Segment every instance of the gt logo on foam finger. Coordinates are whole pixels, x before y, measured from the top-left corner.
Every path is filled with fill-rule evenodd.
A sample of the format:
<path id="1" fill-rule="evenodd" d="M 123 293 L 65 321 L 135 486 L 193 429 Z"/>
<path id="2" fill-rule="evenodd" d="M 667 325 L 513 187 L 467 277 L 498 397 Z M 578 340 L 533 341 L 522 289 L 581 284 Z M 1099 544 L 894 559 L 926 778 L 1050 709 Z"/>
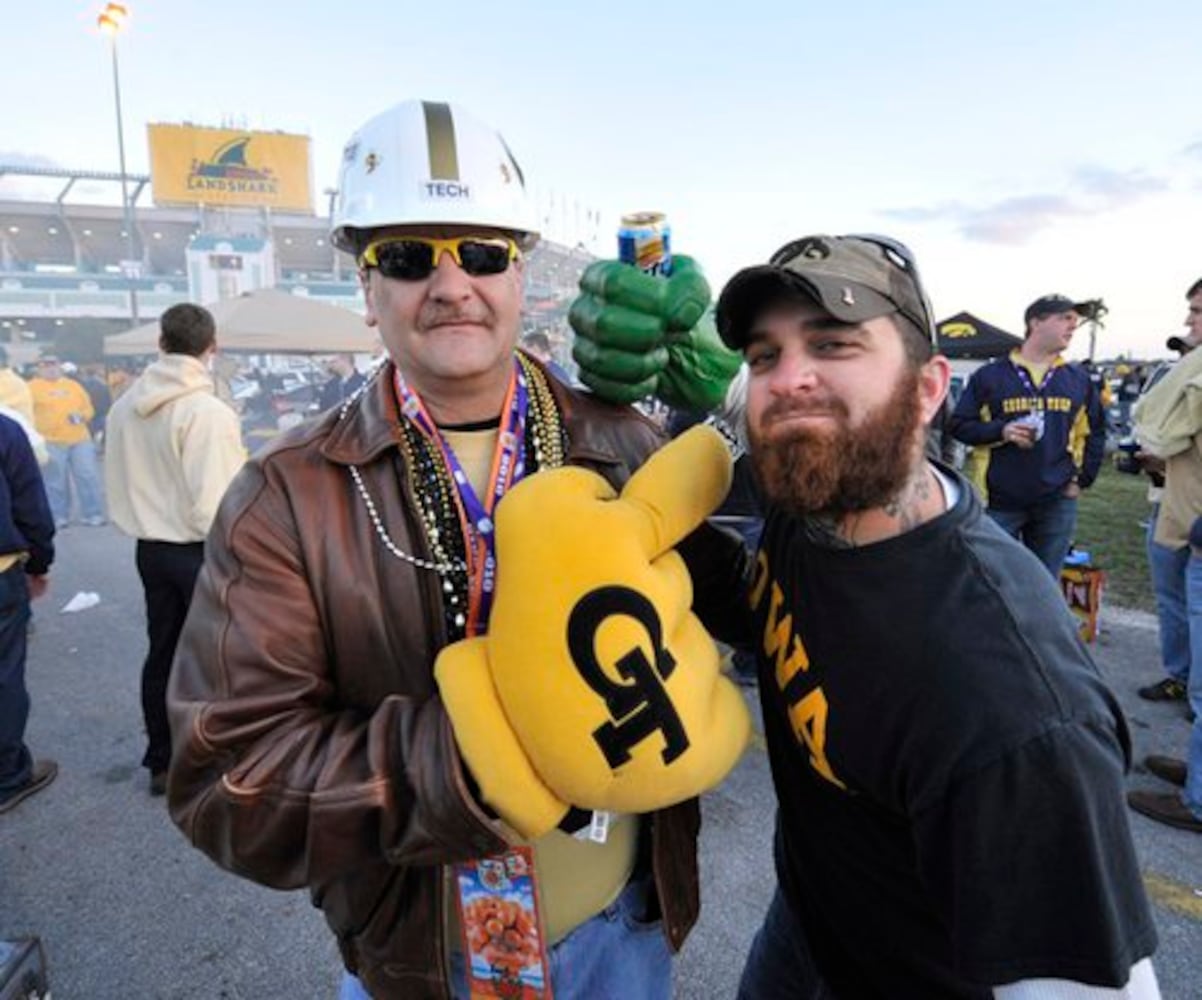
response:
<path id="1" fill-rule="evenodd" d="M 629 761 L 635 747 L 658 731 L 663 737 L 662 761 L 668 765 L 686 751 L 689 743 L 683 724 L 664 687 L 676 666 L 676 660 L 663 645 L 662 624 L 651 602 L 637 591 L 621 586 L 605 586 L 590 592 L 573 607 L 568 624 L 568 645 L 575 666 L 589 687 L 604 699 L 611 719 L 597 728 L 592 735 L 612 769 Z M 642 626 L 650 640 L 655 662 L 650 661 L 641 647 L 635 646 L 616 660 L 614 667 L 618 675 L 630 683 L 615 682 L 603 669 L 597 655 L 597 636 L 604 622 L 616 617 L 630 618 Z"/>

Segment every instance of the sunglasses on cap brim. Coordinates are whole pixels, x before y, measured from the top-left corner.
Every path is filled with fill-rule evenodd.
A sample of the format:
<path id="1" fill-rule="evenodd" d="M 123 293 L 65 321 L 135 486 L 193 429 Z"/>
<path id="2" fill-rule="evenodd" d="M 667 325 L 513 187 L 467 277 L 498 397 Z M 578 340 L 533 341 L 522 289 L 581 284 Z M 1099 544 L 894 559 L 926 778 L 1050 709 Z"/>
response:
<path id="1" fill-rule="evenodd" d="M 450 254 L 455 263 L 468 274 L 475 277 L 501 274 L 521 255 L 515 240 L 504 237 L 467 236 L 448 238 L 432 238 L 416 236 L 385 237 L 370 243 L 359 257 L 360 267 L 377 269 L 384 277 L 406 281 L 420 281 L 429 277 L 444 251 Z"/>
<path id="2" fill-rule="evenodd" d="M 881 250 L 883 256 L 893 266 L 910 275 L 915 290 L 917 294 L 922 315 L 915 315 L 899 305 L 899 312 L 907 316 L 922 334 L 929 339 L 933 347 L 938 348 L 938 339 L 934 322 L 934 313 L 922 283 L 915 258 L 912 252 L 904 243 L 891 237 L 867 233 L 851 233 L 838 237 L 872 244 Z M 770 259 L 770 265 L 785 266 L 792 260 L 806 251 L 813 241 L 823 238 L 810 236 L 792 241 L 779 249 Z"/>

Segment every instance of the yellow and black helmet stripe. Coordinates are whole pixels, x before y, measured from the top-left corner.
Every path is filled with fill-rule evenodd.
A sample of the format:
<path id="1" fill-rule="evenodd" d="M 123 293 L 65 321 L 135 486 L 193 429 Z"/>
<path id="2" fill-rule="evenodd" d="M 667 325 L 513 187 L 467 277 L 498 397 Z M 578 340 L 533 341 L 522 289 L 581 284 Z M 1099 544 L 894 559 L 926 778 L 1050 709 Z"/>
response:
<path id="1" fill-rule="evenodd" d="M 458 150 L 450 105 L 446 103 L 428 102 L 423 101 L 422 105 L 425 119 L 427 137 L 430 177 L 440 180 L 456 181 L 460 180 Z"/>

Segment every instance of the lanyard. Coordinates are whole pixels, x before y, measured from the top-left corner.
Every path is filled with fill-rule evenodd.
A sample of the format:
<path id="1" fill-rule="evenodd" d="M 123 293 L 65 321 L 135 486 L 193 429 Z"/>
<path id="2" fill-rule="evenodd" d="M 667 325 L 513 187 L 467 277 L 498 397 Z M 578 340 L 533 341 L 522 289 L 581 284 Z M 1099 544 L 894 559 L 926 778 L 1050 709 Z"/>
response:
<path id="1" fill-rule="evenodd" d="M 402 412 L 439 451 L 455 485 L 456 508 L 465 544 L 469 584 L 469 608 L 465 634 L 472 637 L 486 631 L 495 591 L 496 569 L 495 527 L 493 515 L 497 502 L 525 473 L 525 438 L 529 392 L 525 374 L 516 360 L 502 410 L 502 418 L 488 479 L 489 486 L 483 501 L 478 497 L 460 463 L 417 395 L 406 383 L 398 368 L 395 374 L 395 388 Z"/>
<path id="2" fill-rule="evenodd" d="M 1034 385 L 1027 367 L 1012 357 L 1011 361 L 1024 388 L 1034 397 L 1043 398 L 1044 392 L 1058 366 L 1056 361 L 1050 363 L 1042 378 L 1038 387 Z"/>

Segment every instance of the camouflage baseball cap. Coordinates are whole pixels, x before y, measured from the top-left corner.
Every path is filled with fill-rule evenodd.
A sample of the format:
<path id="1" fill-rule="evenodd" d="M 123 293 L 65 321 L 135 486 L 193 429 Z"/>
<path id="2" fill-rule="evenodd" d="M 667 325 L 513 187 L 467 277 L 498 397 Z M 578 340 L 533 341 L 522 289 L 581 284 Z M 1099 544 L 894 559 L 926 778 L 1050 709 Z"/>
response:
<path id="1" fill-rule="evenodd" d="M 737 273 L 724 288 L 715 307 L 718 332 L 728 348 L 743 350 L 751 325 L 768 297 L 784 288 L 801 290 L 839 320 L 856 323 L 896 313 L 905 316 L 935 347 L 936 337 L 932 314 L 920 281 L 913 256 L 903 244 L 886 237 L 862 235 L 825 236 L 820 234 L 792 241 L 774 253 L 768 264 L 749 267 Z"/>

